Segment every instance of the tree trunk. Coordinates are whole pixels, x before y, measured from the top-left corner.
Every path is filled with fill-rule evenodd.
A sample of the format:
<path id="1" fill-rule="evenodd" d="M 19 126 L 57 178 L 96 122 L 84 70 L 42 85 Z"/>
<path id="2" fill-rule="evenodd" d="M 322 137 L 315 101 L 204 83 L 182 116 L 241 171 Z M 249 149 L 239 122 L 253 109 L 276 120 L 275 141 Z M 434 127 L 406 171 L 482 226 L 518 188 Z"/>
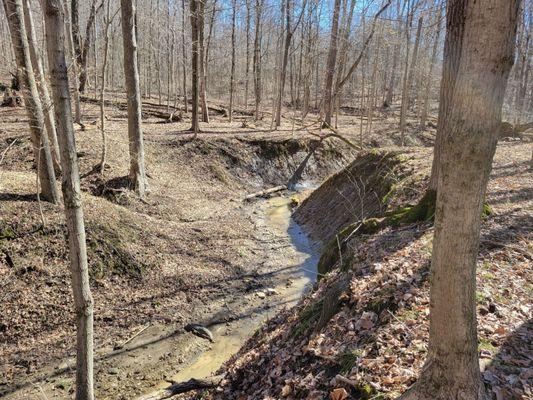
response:
<path id="1" fill-rule="evenodd" d="M 339 0 L 335 0 L 332 20 L 332 24 L 330 38 L 330 42 L 327 60 L 325 79 L 325 84 L 323 105 L 324 111 L 324 122 L 331 126 L 332 112 L 333 108 L 332 99 L 332 91 L 333 79 L 335 71 L 335 66 L 337 54 L 338 32 L 339 16 L 341 1 Z"/>
<path id="2" fill-rule="evenodd" d="M 430 299 L 430 332 L 428 358 L 417 383 L 403 395 L 400 399 L 433 400 L 479 400 L 484 398 L 478 360 L 475 304 L 476 258 L 478 250 L 481 212 L 501 120 L 501 111 L 506 86 L 513 59 L 519 0 L 490 0 L 483 2 L 472 0 L 452 0 L 448 2 L 447 23 L 437 145 L 442 147 L 438 161 L 438 183 Z"/>
<path id="3" fill-rule="evenodd" d="M 186 71 L 187 56 L 185 48 L 185 0 L 181 0 L 182 12 L 182 27 L 181 31 L 182 41 L 181 43 L 182 47 L 182 58 L 183 76 L 183 80 L 182 84 L 183 88 L 184 106 L 184 113 L 188 113 L 187 85 L 187 69 Z"/>
<path id="4" fill-rule="evenodd" d="M 107 0 L 105 17 L 104 22 L 104 39 L 103 58 L 101 70 L 100 106 L 100 123 L 102 142 L 102 148 L 100 164 L 99 166 L 101 175 L 104 172 L 107 160 L 107 140 L 105 128 L 105 99 L 106 77 L 106 72 L 108 56 L 109 40 L 109 28 L 111 23 L 110 8 L 110 0 Z"/>
<path id="5" fill-rule="evenodd" d="M 282 105 L 285 86 L 287 65 L 290 46 L 292 37 L 291 24 L 291 0 L 282 0 L 286 2 L 286 20 L 285 35 L 284 46 L 279 77 L 279 84 L 277 96 L 276 100 L 275 119 L 275 126 L 278 127 L 281 125 L 281 119 Z"/>
<path id="6" fill-rule="evenodd" d="M 146 190 L 146 179 L 144 157 L 143 137 L 141 127 L 141 105 L 139 85 L 139 79 L 137 59 L 137 45 L 135 23 L 135 8 L 133 4 L 133 0 L 121 0 L 122 23 L 122 27 L 124 54 L 124 70 L 128 103 L 128 130 L 129 142 L 130 164 L 129 177 L 131 184 L 140 197 L 144 197 Z"/>
<path id="7" fill-rule="evenodd" d="M 31 61 L 39 90 L 43 104 L 44 120 L 48 136 L 51 146 L 53 164 L 56 173 L 60 173 L 60 156 L 53 110 L 53 105 L 51 101 L 47 83 L 44 77 L 44 70 L 42 60 L 36 49 L 37 42 L 31 7 L 29 0 L 23 0 L 24 15 Z"/>
<path id="8" fill-rule="evenodd" d="M 76 318 L 77 332 L 76 382 L 76 400 L 93 400 L 93 301 L 90 290 L 83 213 L 73 125 L 69 87 L 64 49 L 65 33 L 61 12 L 61 5 L 59 0 L 42 0 L 45 19 L 48 60 L 53 98 L 55 107 L 55 113 L 58 129 L 62 168 L 62 187 L 68 236 L 70 267 Z"/>
<path id="9" fill-rule="evenodd" d="M 245 75 L 245 87 L 244 100 L 245 110 L 249 109 L 248 108 L 249 84 L 250 56 L 250 35 L 251 13 L 251 7 L 250 0 L 245 0 L 246 12 L 246 24 L 245 28 L 246 40 L 246 52 Z"/>
<path id="10" fill-rule="evenodd" d="M 199 63 L 198 67 L 199 71 L 199 90 L 200 102 L 202 113 L 202 121 L 209 124 L 209 116 L 207 104 L 206 83 L 206 71 L 204 37 L 204 26 L 205 4 L 205 0 L 197 0 L 197 19 L 198 41 L 199 52 L 198 57 Z"/>
<path id="11" fill-rule="evenodd" d="M 89 16 L 87 21 L 85 37 L 81 51 L 80 55 L 78 57 L 78 61 L 80 70 L 79 77 L 79 92 L 84 94 L 88 76 L 87 70 L 88 66 L 88 59 L 89 51 L 91 43 L 91 36 L 93 24 L 94 23 L 97 11 L 101 8 L 101 3 L 97 8 L 96 3 L 97 0 L 92 0 Z M 78 38 L 79 36 L 79 24 L 77 27 Z M 77 5 L 77 0 L 73 0 L 72 4 L 76 3 Z M 77 9 L 76 14 L 77 16 Z"/>
<path id="12" fill-rule="evenodd" d="M 71 21 L 69 17 L 67 0 L 63 0 L 63 10 L 68 48 L 69 59 L 71 60 L 72 69 L 73 83 L 74 88 L 73 91 L 74 95 L 75 115 L 75 120 L 74 120 L 77 124 L 81 124 L 81 108 L 80 103 L 79 88 L 78 71 L 75 46 L 73 37 L 74 33 L 74 29 L 72 25 Z"/>
<path id="13" fill-rule="evenodd" d="M 412 90 L 415 73 L 417 66 L 419 48 L 420 44 L 420 40 L 423 23 L 423 17 L 420 17 L 418 21 L 417 27 L 417 31 L 415 41 L 413 52 L 412 60 L 410 66 L 408 79 L 407 86 L 407 107 L 412 107 L 413 100 L 414 96 L 412 96 Z"/>
<path id="14" fill-rule="evenodd" d="M 401 134 L 401 145 L 403 146 L 405 143 L 406 119 L 407 107 L 409 72 L 409 65 L 410 50 L 411 36 L 410 31 L 412 23 L 412 17 L 411 11 L 408 4 L 406 21 L 405 28 L 406 50 L 402 88 L 401 106 L 399 127 Z"/>
<path id="15" fill-rule="evenodd" d="M 254 84 L 255 106 L 255 111 L 254 113 L 256 121 L 260 119 L 260 114 L 261 92 L 262 88 L 261 71 L 261 19 L 262 5 L 264 0 L 255 0 L 255 27 L 254 45 L 253 62 Z"/>
<path id="16" fill-rule="evenodd" d="M 402 24 L 401 22 L 402 14 L 400 11 L 400 1 L 397 4 L 397 14 L 398 18 L 397 29 L 397 39 L 394 48 L 392 66 L 390 79 L 385 99 L 384 106 L 391 106 L 394 98 L 394 92 L 396 84 L 397 76 L 397 67 L 400 55 L 400 50 L 402 31 Z"/>
<path id="17" fill-rule="evenodd" d="M 440 6 L 436 18 L 436 25 L 435 36 L 431 56 L 430 64 L 428 74 L 426 78 L 423 102 L 420 121 L 420 128 L 425 129 L 428 114 L 429 104 L 431 85 L 431 81 L 434 68 L 436 63 L 440 37 L 441 25 L 442 6 Z"/>
<path id="18" fill-rule="evenodd" d="M 229 107 L 229 111 L 228 115 L 230 124 L 232 122 L 233 112 L 234 92 L 235 70 L 235 59 L 236 55 L 235 44 L 235 37 L 236 9 L 237 7 L 236 0 L 232 0 L 232 27 L 231 40 L 232 46 L 231 55 L 231 61 L 230 84 L 230 92 Z"/>
<path id="19" fill-rule="evenodd" d="M 37 166 L 39 180 L 42 191 L 41 195 L 46 200 L 54 204 L 58 204 L 58 195 L 55 183 L 55 175 L 50 147 L 47 135 L 44 132 L 44 116 L 31 61 L 30 52 L 24 19 L 24 14 L 22 0 L 4 0 L 4 8 L 6 13 L 18 70 L 17 74 L 22 84 L 25 105 L 29 121 L 30 133 L 35 161 Z"/>
<path id="20" fill-rule="evenodd" d="M 334 91 L 332 104 L 336 104 L 337 98 L 340 94 L 341 90 L 344 86 L 349 80 L 359 65 L 372 39 L 375 32 L 375 28 L 377 21 L 379 17 L 389 6 L 392 0 L 387 0 L 384 4 L 380 9 L 374 16 L 370 31 L 367 37 L 363 43 L 362 47 L 355 61 L 353 62 L 348 71 L 343 78 L 337 83 Z"/>
<path id="21" fill-rule="evenodd" d="M 199 110 L 199 48 L 198 15 L 198 7 L 197 0 L 190 0 L 191 28 L 191 32 L 192 54 L 191 58 L 192 62 L 191 86 L 192 96 L 192 109 L 191 124 L 192 122 L 191 130 L 196 136 L 199 130 L 199 118 L 198 114 Z"/>

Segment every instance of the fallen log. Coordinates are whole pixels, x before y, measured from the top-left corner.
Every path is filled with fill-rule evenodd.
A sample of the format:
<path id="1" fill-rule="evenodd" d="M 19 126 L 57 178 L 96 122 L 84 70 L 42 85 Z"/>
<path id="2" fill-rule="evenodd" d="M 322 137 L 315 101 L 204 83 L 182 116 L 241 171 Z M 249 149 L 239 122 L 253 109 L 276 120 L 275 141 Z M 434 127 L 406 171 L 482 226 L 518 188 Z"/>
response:
<path id="1" fill-rule="evenodd" d="M 224 377 L 224 375 L 218 375 L 213 377 L 209 377 L 204 379 L 197 379 L 193 378 L 185 382 L 175 382 L 170 386 L 139 397 L 135 400 L 158 400 L 167 399 L 181 393 L 184 393 L 193 390 L 211 388 L 218 386 Z"/>
<path id="2" fill-rule="evenodd" d="M 247 201 L 257 197 L 262 197 L 266 195 L 278 192 L 287 189 L 287 185 L 281 185 L 279 186 L 278 186 L 267 189 L 250 194 L 244 197 L 244 201 Z"/>

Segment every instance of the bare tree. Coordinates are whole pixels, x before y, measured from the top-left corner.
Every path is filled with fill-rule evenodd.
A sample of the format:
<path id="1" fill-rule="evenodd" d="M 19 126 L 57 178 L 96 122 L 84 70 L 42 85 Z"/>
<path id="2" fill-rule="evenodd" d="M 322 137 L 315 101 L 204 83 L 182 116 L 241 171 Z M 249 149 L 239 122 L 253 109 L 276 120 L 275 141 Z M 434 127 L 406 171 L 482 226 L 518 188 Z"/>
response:
<path id="1" fill-rule="evenodd" d="M 262 8 L 264 0 L 255 0 L 255 3 L 254 30 L 255 28 L 254 37 L 253 70 L 254 76 L 255 111 L 254 113 L 256 121 L 260 119 L 260 114 L 261 96 L 262 88 L 261 65 L 261 20 Z"/>
<path id="2" fill-rule="evenodd" d="M 79 17 L 78 0 L 71 0 L 72 30 L 75 53 L 79 68 L 79 92 L 84 94 L 88 76 L 87 72 L 88 64 L 88 57 L 92 38 L 93 25 L 97 11 L 101 8 L 103 3 L 100 3 L 97 7 L 97 0 L 92 0 L 89 14 L 86 26 L 85 37 L 82 42 L 79 24 Z"/>
<path id="3" fill-rule="evenodd" d="M 122 23 L 122 27 L 124 54 L 124 70 L 128 103 L 128 125 L 129 147 L 130 163 L 129 176 L 130 182 L 133 188 L 141 198 L 144 197 L 147 188 L 146 179 L 144 156 L 143 136 L 141 126 L 141 106 L 137 54 L 137 46 L 135 16 L 136 10 L 132 0 L 121 0 Z"/>
<path id="4" fill-rule="evenodd" d="M 231 64 L 230 81 L 230 90 L 229 111 L 228 116 L 229 118 L 229 122 L 232 122 L 233 112 L 234 93 L 235 79 L 235 60 L 236 56 L 235 52 L 235 35 L 236 11 L 237 7 L 236 0 L 232 0 L 232 32 L 231 36 L 232 48 Z"/>
<path id="5" fill-rule="evenodd" d="M 436 28 L 434 34 L 434 38 L 430 62 L 429 69 L 428 73 L 426 77 L 423 97 L 423 101 L 420 120 L 420 125 L 421 129 L 425 129 L 426 124 L 428 115 L 430 93 L 431 85 L 431 81 L 436 62 L 439 45 L 441 27 L 442 11 L 442 5 L 439 4 L 438 11 L 436 17 Z"/>
<path id="6" fill-rule="evenodd" d="M 48 60 L 55 113 L 58 129 L 58 139 L 61 152 L 62 174 L 62 187 L 66 222 L 68 233 L 70 267 L 76 318 L 77 332 L 76 383 L 76 400 L 94 400 L 93 383 L 93 301 L 90 289 L 87 258 L 84 222 L 75 142 L 67 71 L 65 55 L 65 33 L 62 15 L 62 6 L 59 0 L 43 0 L 47 45 Z"/>
<path id="7" fill-rule="evenodd" d="M 56 173 L 60 173 L 60 157 L 55 122 L 53 112 L 53 106 L 50 97 L 47 83 L 44 78 L 44 70 L 42 60 L 36 49 L 37 41 L 33 20 L 31 6 L 29 0 L 23 0 L 24 15 L 30 53 L 31 61 L 36 79 L 42 102 L 45 124 L 46 129 L 51 146 L 53 163 Z"/>
<path id="8" fill-rule="evenodd" d="M 100 126 L 102 141 L 102 147 L 100 164 L 99 165 L 100 173 L 103 174 L 107 161 L 107 140 L 105 123 L 106 119 L 105 114 L 105 101 L 106 79 L 106 71 L 108 62 L 109 42 L 109 30 L 113 18 L 110 13 L 110 6 L 111 0 L 107 0 L 105 6 L 104 27 L 103 38 L 104 36 L 103 58 L 101 68 L 101 73 L 100 78 L 101 82 L 100 91 Z"/>
<path id="9" fill-rule="evenodd" d="M 332 24 L 330 38 L 330 42 L 327 60 L 326 73 L 323 104 L 324 110 L 324 122 L 329 125 L 331 125 L 332 113 L 333 108 L 332 101 L 332 88 L 337 55 L 338 35 L 339 17 L 341 2 L 340 0 L 335 0 L 332 20 Z"/>
<path id="10" fill-rule="evenodd" d="M 39 94 L 36 83 L 31 60 L 30 52 L 24 19 L 24 14 L 22 0 L 3 0 L 4 6 L 7 17 L 12 43 L 17 65 L 17 75 L 21 81 L 26 109 L 29 120 L 30 134 L 33 147 L 33 151 L 37 166 L 39 180 L 42 191 L 42 198 L 55 204 L 58 203 L 58 195 L 55 180 L 55 175 L 50 147 L 47 135 L 44 132 L 44 117 L 41 100 Z"/>
<path id="11" fill-rule="evenodd" d="M 190 129 L 196 136 L 199 130 L 199 118 L 198 114 L 199 110 L 199 43 L 198 20 L 198 0 L 190 0 L 191 37 L 192 53 L 191 57 L 192 65 L 191 83 L 192 101 L 192 111 L 191 121 L 192 125 Z"/>
<path id="12" fill-rule="evenodd" d="M 302 6 L 299 16 L 293 27 L 292 14 L 292 0 L 282 0 L 286 1 L 285 6 L 286 7 L 285 14 L 286 23 L 285 24 L 285 35 L 283 53 L 279 78 L 279 85 L 276 102 L 275 117 L 275 123 L 276 127 L 281 126 L 281 111 L 284 91 L 285 91 L 286 74 L 290 48 L 292 39 L 305 11 L 307 0 L 304 0 Z"/>
<path id="13" fill-rule="evenodd" d="M 442 147 L 438 161 L 438 182 L 430 300 L 430 332 L 428 358 L 417 383 L 399 399 L 406 400 L 461 400 L 465 399 L 480 400 L 485 398 L 478 361 L 475 299 L 476 281 L 476 257 L 478 253 L 481 212 L 492 161 L 496 146 L 506 85 L 513 59 L 517 23 L 519 0 L 491 0 L 484 2 L 472 0 L 449 0 L 447 7 L 447 31 L 444 54 L 444 66 L 440 100 L 439 123 L 436 146 Z"/>
<path id="14" fill-rule="evenodd" d="M 205 48 L 204 37 L 204 32 L 205 0 L 196 0 L 197 6 L 197 19 L 198 41 L 198 47 L 199 51 L 198 58 L 199 82 L 199 92 L 200 104 L 202 112 L 202 121 L 208 123 L 209 123 L 209 114 L 207 105 L 206 68 Z"/>

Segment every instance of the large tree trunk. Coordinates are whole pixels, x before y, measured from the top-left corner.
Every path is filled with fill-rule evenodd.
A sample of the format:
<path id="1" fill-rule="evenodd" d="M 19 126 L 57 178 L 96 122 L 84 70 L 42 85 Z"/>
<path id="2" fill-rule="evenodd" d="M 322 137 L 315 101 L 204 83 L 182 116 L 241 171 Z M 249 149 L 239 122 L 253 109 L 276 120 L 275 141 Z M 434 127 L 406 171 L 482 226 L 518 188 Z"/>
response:
<path id="1" fill-rule="evenodd" d="M 141 106 L 137 57 L 137 44 L 135 22 L 135 8 L 133 4 L 133 0 L 121 0 L 122 26 L 124 54 L 124 69 L 128 102 L 128 129 L 130 161 L 129 178 L 132 186 L 141 198 L 145 195 L 146 185 L 143 138 L 141 126 Z"/>
<path id="2" fill-rule="evenodd" d="M 21 82 L 24 96 L 24 100 L 29 120 L 30 134 L 43 198 L 55 204 L 58 203 L 58 195 L 55 183 L 55 175 L 50 147 L 47 135 L 44 132 L 44 115 L 32 65 L 28 41 L 28 37 L 24 21 L 24 14 L 22 0 L 4 0 L 4 6 L 6 13 L 18 70 L 18 76 Z"/>
<path id="3" fill-rule="evenodd" d="M 333 79 L 335 72 L 335 66 L 337 55 L 338 31 L 341 0 L 335 0 L 332 20 L 332 24 L 330 38 L 330 42 L 327 60 L 323 105 L 324 111 L 324 122 L 329 125 L 331 125 L 332 113 L 333 108 L 332 99 L 332 91 Z"/>
<path id="4" fill-rule="evenodd" d="M 501 110 L 509 72 L 512 66 L 519 0 L 489 0 L 482 2 L 471 0 L 449 0 L 447 12 L 447 34 L 445 44 L 444 63 L 437 145 L 442 147 L 438 164 L 438 183 L 430 299 L 430 333 L 428 357 L 418 382 L 400 399 L 433 400 L 476 400 L 484 398 L 478 361 L 475 298 L 476 266 L 482 206 L 501 120 Z"/>
<path id="5" fill-rule="evenodd" d="M 77 329 L 76 386 L 76 400 L 93 400 L 93 301 L 90 290 L 84 224 L 79 177 L 68 80 L 65 56 L 65 32 L 61 12 L 60 0 L 43 0 L 43 8 L 45 16 L 48 61 L 51 73 L 50 77 L 61 152 L 62 174 L 62 187 L 68 236 L 70 265 Z"/>
<path id="6" fill-rule="evenodd" d="M 60 173 L 60 157 L 52 102 L 51 102 L 47 83 L 44 77 L 44 70 L 41 57 L 36 50 L 37 42 L 31 7 L 29 0 L 23 0 L 24 15 L 31 60 L 35 76 L 37 80 L 39 90 L 41 97 L 46 129 L 51 147 L 53 163 L 56 173 Z"/>
<path id="7" fill-rule="evenodd" d="M 198 115 L 199 109 L 199 50 L 198 15 L 198 7 L 197 0 L 190 0 L 191 35 L 192 53 L 191 59 L 192 61 L 191 87 L 192 97 L 192 106 L 191 104 L 192 112 L 191 121 L 192 125 L 190 129 L 196 136 L 199 130 L 199 119 Z"/>

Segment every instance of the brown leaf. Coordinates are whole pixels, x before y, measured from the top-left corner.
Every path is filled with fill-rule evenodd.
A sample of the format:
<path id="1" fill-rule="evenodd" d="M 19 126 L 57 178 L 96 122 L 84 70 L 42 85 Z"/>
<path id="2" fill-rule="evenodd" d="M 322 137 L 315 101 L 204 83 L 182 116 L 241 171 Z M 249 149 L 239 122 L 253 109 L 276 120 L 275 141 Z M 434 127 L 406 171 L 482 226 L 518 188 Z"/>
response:
<path id="1" fill-rule="evenodd" d="M 345 389 L 343 388 L 337 388 L 330 392 L 330 399 L 333 400 L 343 400 L 347 399 L 349 395 Z"/>

